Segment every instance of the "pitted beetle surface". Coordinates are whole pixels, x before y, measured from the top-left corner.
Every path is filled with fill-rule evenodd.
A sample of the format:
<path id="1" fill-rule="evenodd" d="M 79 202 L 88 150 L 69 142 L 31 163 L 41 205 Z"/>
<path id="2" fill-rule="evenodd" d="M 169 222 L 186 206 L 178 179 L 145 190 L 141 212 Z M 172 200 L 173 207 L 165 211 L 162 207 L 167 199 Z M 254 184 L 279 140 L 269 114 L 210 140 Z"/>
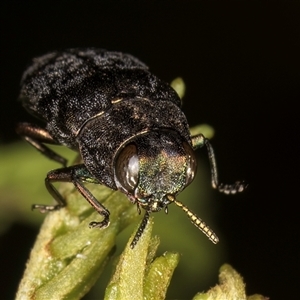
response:
<path id="1" fill-rule="evenodd" d="M 45 122 L 45 129 L 29 123 L 20 123 L 17 128 L 17 132 L 34 147 L 49 158 L 62 164 L 63 168 L 51 171 L 46 175 L 45 184 L 50 194 L 54 197 L 58 204 L 53 206 L 47 205 L 32 205 L 42 212 L 57 210 L 67 204 L 52 183 L 59 181 L 72 182 L 77 189 L 104 219 L 100 222 L 90 222 L 90 227 L 105 227 L 109 225 L 109 211 L 84 187 L 84 182 L 102 184 L 126 194 L 131 202 L 137 205 L 138 211 L 145 210 L 144 218 L 131 244 L 133 249 L 148 222 L 149 214 L 163 209 L 167 213 L 168 204 L 174 203 L 185 211 L 193 224 L 203 232 L 214 243 L 218 242 L 217 236 L 204 222 L 180 202 L 176 200 L 176 196 L 193 181 L 196 170 L 196 161 L 194 155 L 194 150 L 206 145 L 211 166 L 212 186 L 221 192 L 231 194 L 243 191 L 246 186 L 240 182 L 230 185 L 219 184 L 214 153 L 209 141 L 202 135 L 190 136 L 187 120 L 180 108 L 181 100 L 171 87 L 150 73 L 147 66 L 131 55 L 90 48 L 92 49 L 70 49 L 63 52 L 53 52 L 34 59 L 32 64 L 25 72 L 22 79 L 22 87 L 20 95 L 23 105 L 29 112 Z M 84 163 L 68 167 L 65 159 L 48 148 L 45 144 L 57 144 L 66 146 L 80 153 Z"/>

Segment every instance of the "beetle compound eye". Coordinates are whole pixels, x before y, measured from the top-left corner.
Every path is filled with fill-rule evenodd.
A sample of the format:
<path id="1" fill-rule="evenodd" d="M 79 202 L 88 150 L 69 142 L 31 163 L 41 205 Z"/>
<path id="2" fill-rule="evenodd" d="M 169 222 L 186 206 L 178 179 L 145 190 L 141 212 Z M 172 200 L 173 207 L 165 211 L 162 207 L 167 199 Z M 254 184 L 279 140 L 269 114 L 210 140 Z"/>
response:
<path id="1" fill-rule="evenodd" d="M 183 146 L 186 152 L 187 159 L 186 178 L 186 186 L 190 184 L 193 180 L 197 169 L 197 164 L 194 152 L 190 146 L 185 142 L 184 141 Z"/>
<path id="2" fill-rule="evenodd" d="M 139 161 L 137 153 L 137 148 L 134 144 L 130 144 L 124 147 L 121 151 L 115 161 L 115 174 L 117 181 L 116 183 L 128 192 L 132 193 L 136 187 L 138 182 L 139 172 Z"/>

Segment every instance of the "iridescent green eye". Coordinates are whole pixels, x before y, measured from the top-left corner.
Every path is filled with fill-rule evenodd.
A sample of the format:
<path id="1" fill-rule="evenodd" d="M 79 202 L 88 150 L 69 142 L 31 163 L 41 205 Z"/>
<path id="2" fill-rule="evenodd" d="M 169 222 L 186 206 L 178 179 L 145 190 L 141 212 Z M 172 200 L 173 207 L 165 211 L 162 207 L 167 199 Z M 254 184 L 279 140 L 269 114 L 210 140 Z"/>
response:
<path id="1" fill-rule="evenodd" d="M 121 151 L 117 157 L 115 161 L 115 170 L 116 184 L 124 190 L 129 193 L 133 194 L 136 187 L 138 183 L 139 175 L 139 161 L 137 153 L 137 147 L 133 144 L 129 144 L 124 147 Z"/>
<path id="2" fill-rule="evenodd" d="M 187 158 L 186 177 L 186 181 L 185 186 L 187 186 L 193 181 L 197 168 L 197 164 L 193 149 L 192 149 L 188 143 L 184 142 L 183 144 L 184 150 L 185 148 Z"/>

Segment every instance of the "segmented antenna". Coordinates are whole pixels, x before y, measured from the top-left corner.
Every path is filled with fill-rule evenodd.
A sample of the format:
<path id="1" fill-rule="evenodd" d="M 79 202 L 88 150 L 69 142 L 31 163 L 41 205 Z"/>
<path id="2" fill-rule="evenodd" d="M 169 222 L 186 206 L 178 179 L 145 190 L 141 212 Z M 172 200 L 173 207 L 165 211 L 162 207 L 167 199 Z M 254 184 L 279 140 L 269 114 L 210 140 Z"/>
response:
<path id="1" fill-rule="evenodd" d="M 133 249 L 139 240 L 143 233 L 144 229 L 145 229 L 149 219 L 150 213 L 147 211 L 146 211 L 143 219 L 133 239 L 130 245 L 130 248 Z"/>
<path id="2" fill-rule="evenodd" d="M 188 216 L 193 224 L 200 230 L 215 244 L 217 244 L 219 240 L 219 239 L 217 236 L 204 221 L 191 211 L 190 211 L 188 207 L 187 207 L 182 203 L 181 202 L 176 200 L 174 196 L 170 195 L 167 196 L 170 201 L 173 202 L 185 212 Z"/>

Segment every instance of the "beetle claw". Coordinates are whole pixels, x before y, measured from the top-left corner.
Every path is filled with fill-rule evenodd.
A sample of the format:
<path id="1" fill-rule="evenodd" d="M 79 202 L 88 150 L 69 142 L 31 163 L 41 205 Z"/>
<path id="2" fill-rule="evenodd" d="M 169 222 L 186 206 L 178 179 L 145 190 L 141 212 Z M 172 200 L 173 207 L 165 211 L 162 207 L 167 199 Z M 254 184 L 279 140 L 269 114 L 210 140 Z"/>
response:
<path id="1" fill-rule="evenodd" d="M 109 226 L 110 222 L 108 219 L 104 219 L 103 221 L 99 222 L 90 222 L 89 224 L 89 228 L 105 228 Z"/>

